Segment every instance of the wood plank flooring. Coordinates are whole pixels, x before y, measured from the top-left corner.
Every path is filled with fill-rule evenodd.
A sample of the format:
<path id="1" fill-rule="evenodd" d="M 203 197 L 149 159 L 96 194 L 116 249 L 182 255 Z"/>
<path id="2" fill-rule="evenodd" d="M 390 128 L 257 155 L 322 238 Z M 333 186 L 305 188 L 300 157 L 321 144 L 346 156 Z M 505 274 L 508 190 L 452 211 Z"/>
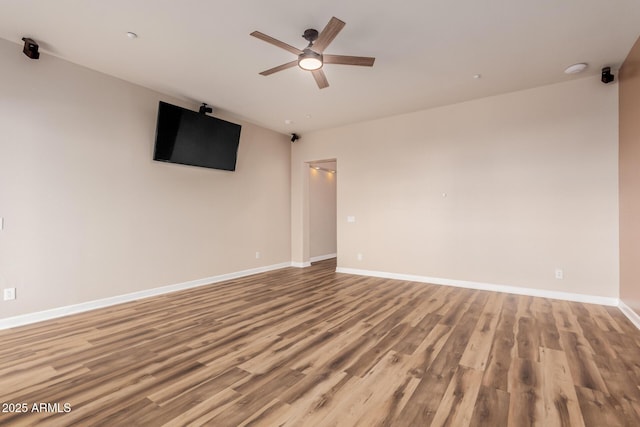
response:
<path id="1" fill-rule="evenodd" d="M 331 259 L 305 269 L 290 268 L 147 299 L 0 332 L 0 385 L 1 425 L 160 426 L 206 425 L 234 426 L 640 426 L 640 333 L 616 308 L 334 273 L 335 263 Z"/>

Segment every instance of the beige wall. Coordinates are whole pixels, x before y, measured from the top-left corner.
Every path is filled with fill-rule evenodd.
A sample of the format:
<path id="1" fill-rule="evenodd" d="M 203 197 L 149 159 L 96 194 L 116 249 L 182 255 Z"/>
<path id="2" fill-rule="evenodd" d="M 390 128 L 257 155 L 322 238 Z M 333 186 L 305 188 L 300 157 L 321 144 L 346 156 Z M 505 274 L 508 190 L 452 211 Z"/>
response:
<path id="1" fill-rule="evenodd" d="M 299 262 L 305 259 L 305 195 L 300 163 L 319 158 L 337 158 L 340 168 L 338 194 L 338 267 L 506 285 L 617 298 L 619 288 L 618 251 L 617 86 L 601 84 L 597 78 L 585 78 L 558 84 L 304 135 L 292 148 L 292 257 Z M 554 278 L 556 267 L 564 270 L 564 280 Z M 348 214 L 356 217 L 356 223 L 346 223 Z"/>
<path id="2" fill-rule="evenodd" d="M 640 315 L 640 144 L 640 39 L 638 39 L 621 68 L 619 75 L 619 86 L 620 166 L 619 184 L 620 188 L 620 297 L 622 301 Z"/>
<path id="3" fill-rule="evenodd" d="M 0 302 L 0 318 L 8 317 L 233 272 L 290 261 L 290 144 L 287 136 L 232 119 L 243 125 L 236 173 L 154 162 L 152 158 L 158 100 L 177 102 L 159 94 L 43 54 L 38 61 L 30 60 L 22 54 L 20 45 L 0 40 L 0 216 L 4 218 L 4 230 L 0 231 L 0 288 L 17 287 L 16 301 Z M 255 251 L 261 251 L 261 258 L 256 260 Z"/>
<path id="4" fill-rule="evenodd" d="M 311 258 L 335 254 L 337 249 L 336 220 L 336 175 L 321 169 L 317 170 L 313 168 L 309 168 L 309 227 L 310 251 L 309 253 Z"/>

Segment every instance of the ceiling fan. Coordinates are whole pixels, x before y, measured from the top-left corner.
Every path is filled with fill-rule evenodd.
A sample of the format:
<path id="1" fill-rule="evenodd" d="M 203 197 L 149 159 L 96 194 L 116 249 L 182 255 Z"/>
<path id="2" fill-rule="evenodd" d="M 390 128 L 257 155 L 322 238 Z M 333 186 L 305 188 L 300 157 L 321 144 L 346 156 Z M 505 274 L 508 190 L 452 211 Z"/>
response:
<path id="1" fill-rule="evenodd" d="M 250 35 L 288 51 L 298 56 L 296 60 L 281 65 L 264 71 L 258 74 L 266 76 L 298 65 L 301 69 L 306 70 L 311 72 L 319 88 L 322 89 L 330 86 L 322 69 L 324 64 L 337 64 L 348 65 L 365 66 L 372 67 L 376 58 L 370 57 L 336 55 L 324 54 L 323 52 L 339 33 L 346 23 L 333 16 L 320 34 L 316 29 L 307 29 L 302 36 L 308 43 L 307 47 L 301 50 L 281 41 L 264 34 L 258 31 L 254 31 Z"/>

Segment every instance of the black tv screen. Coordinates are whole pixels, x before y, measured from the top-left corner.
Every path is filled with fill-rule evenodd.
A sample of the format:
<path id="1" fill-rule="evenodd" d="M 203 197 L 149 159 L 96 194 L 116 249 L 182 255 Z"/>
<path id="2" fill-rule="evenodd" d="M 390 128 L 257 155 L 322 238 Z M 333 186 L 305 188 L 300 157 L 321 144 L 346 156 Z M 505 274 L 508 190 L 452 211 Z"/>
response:
<path id="1" fill-rule="evenodd" d="M 166 103 L 161 101 L 158 110 L 154 156 L 154 160 L 223 170 L 234 171 L 236 167 L 237 153 L 241 129 L 240 125 Z"/>

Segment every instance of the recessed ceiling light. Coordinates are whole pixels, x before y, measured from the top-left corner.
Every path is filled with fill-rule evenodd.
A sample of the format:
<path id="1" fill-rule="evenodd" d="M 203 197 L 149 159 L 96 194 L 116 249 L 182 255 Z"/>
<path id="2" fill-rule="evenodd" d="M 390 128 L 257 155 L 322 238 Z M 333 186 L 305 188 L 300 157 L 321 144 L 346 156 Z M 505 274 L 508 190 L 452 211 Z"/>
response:
<path id="1" fill-rule="evenodd" d="M 284 122 L 285 124 L 289 125 L 293 123 L 293 121 L 289 119 L 285 119 Z"/>
<path id="2" fill-rule="evenodd" d="M 569 74 L 574 74 L 579 73 L 583 71 L 587 68 L 587 64 L 585 63 L 577 63 L 572 65 L 571 65 L 564 70 L 564 73 Z"/>
<path id="3" fill-rule="evenodd" d="M 476 74 L 472 76 L 474 77 L 472 78 L 477 79 L 479 79 L 483 76 L 480 74 Z"/>
<path id="4" fill-rule="evenodd" d="M 127 32 L 127 37 L 131 39 L 135 39 L 139 36 L 136 33 L 132 32 Z"/>
<path id="5" fill-rule="evenodd" d="M 312 118 L 311 114 L 307 114 L 305 117 L 308 119 Z"/>

